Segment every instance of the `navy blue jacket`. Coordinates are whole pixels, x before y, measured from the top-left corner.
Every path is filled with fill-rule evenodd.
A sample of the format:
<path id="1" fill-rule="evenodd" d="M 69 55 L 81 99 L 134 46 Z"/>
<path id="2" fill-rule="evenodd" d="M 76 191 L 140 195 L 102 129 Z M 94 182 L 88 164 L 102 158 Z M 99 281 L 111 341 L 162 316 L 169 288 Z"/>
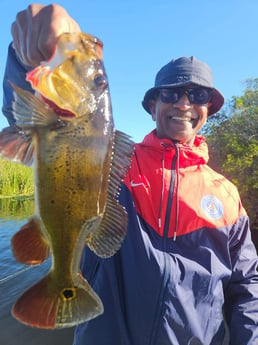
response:
<path id="1" fill-rule="evenodd" d="M 251 239 L 248 218 L 242 206 L 237 190 L 231 183 L 208 167 L 207 162 L 208 157 L 206 144 L 202 137 L 196 137 L 193 147 L 173 144 L 169 139 L 160 140 L 154 131 L 145 137 L 142 143 L 135 146 L 135 153 L 130 170 L 125 180 L 119 197 L 121 204 L 126 207 L 129 217 L 128 231 L 121 250 L 109 259 L 100 259 L 86 247 L 82 260 L 82 272 L 104 303 L 104 314 L 86 323 L 77 326 L 74 339 L 74 345 L 159 345 L 222 344 L 225 333 L 225 319 L 228 325 L 231 345 L 258 345 L 258 293 L 257 254 Z M 12 118 L 9 111 L 12 98 L 11 90 L 6 81 L 11 80 L 20 87 L 25 87 L 24 82 L 26 70 L 19 62 L 10 47 L 4 83 L 4 112 L 12 123 Z"/>

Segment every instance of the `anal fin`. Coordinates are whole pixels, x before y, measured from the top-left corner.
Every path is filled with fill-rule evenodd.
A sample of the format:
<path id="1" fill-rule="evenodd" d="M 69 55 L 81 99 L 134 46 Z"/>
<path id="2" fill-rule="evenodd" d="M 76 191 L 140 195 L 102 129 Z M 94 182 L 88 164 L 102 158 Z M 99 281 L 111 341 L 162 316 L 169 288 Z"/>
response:
<path id="1" fill-rule="evenodd" d="M 21 263 L 28 264 L 39 264 L 48 258 L 49 254 L 49 247 L 47 242 L 43 235 L 43 234 L 40 228 L 40 222 L 35 218 L 31 218 L 27 224 L 23 225 L 21 229 L 14 235 L 11 242 L 12 246 L 13 254 L 17 261 Z"/>

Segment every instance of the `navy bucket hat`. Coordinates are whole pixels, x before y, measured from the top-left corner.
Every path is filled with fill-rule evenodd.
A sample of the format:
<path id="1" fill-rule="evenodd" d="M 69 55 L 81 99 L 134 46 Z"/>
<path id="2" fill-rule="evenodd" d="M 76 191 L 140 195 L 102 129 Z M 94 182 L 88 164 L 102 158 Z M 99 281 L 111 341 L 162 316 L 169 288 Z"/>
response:
<path id="1" fill-rule="evenodd" d="M 213 78 L 211 70 L 207 64 L 198 60 L 193 56 L 191 57 L 183 57 L 176 59 L 174 59 L 160 69 L 156 76 L 155 80 L 155 84 L 153 88 L 149 89 L 145 94 L 142 104 L 145 110 L 150 113 L 149 103 L 151 99 L 154 99 L 157 94 L 159 89 L 164 88 L 171 88 L 175 87 L 186 86 L 190 84 L 194 84 L 200 86 L 207 87 L 212 89 L 211 98 L 211 104 L 208 115 L 212 115 L 220 110 L 224 103 L 224 97 L 217 89 L 213 87 Z"/>

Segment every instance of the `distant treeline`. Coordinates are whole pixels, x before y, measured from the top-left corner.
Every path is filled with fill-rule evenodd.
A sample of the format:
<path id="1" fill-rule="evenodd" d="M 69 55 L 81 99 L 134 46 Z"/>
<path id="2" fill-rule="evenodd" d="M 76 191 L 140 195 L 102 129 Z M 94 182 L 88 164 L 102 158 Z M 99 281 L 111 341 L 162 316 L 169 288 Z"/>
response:
<path id="1" fill-rule="evenodd" d="M 232 181 L 237 186 L 244 206 L 250 218 L 252 233 L 258 249 L 258 153 L 258 78 L 246 80 L 246 88 L 242 96 L 238 97 L 234 97 L 223 107 L 222 111 L 216 114 L 209 119 L 202 133 L 207 137 L 209 149 L 209 165 Z"/>

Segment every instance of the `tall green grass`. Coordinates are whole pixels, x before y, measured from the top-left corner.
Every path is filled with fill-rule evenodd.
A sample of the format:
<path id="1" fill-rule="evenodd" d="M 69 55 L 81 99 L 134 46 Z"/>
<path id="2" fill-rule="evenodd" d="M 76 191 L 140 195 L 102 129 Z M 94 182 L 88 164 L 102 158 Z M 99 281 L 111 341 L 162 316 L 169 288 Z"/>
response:
<path id="1" fill-rule="evenodd" d="M 14 197 L 23 196 L 32 197 L 34 194 L 33 171 L 32 168 L 27 167 L 21 164 L 16 163 L 0 158 L 0 198 L 7 197 Z"/>

